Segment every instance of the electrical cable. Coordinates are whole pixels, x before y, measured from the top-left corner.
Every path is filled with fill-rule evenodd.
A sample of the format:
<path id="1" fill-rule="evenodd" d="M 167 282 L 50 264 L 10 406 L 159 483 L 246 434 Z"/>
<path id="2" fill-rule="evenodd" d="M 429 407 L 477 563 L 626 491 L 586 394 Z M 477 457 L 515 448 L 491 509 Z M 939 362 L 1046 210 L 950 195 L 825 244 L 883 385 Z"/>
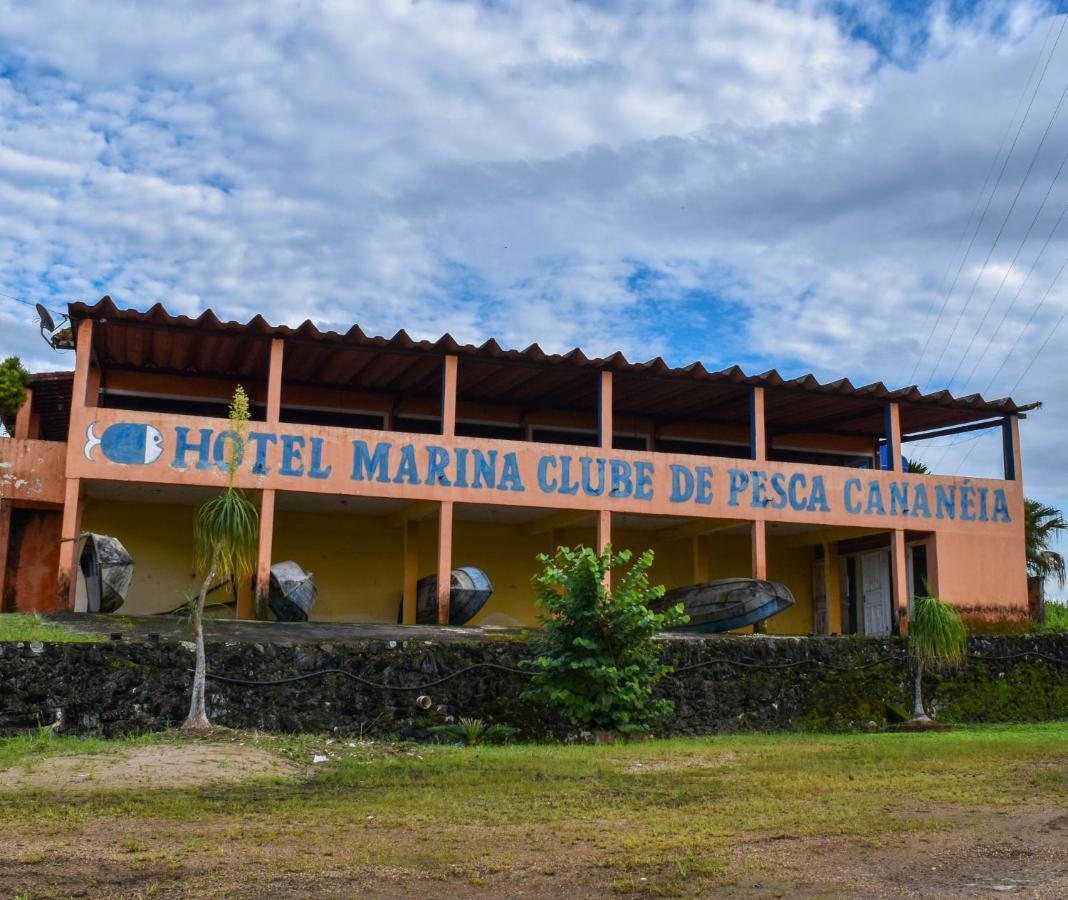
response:
<path id="1" fill-rule="evenodd" d="M 944 342 L 930 373 L 924 384 L 928 384 L 934 377 L 948 348 L 951 344 L 974 296 L 975 292 L 1000 241 L 1009 220 L 1025 187 L 1065 100 L 1068 96 L 1068 83 L 1066 83 L 1039 142 L 1032 156 L 1019 187 L 998 229 L 993 242 L 975 279 L 963 306 L 958 314 L 949 336 Z M 1064 20 L 1068 23 L 1068 17 Z"/>
<path id="2" fill-rule="evenodd" d="M 959 265 L 952 283 L 944 296 L 934 327 L 928 330 L 925 323 L 926 338 L 907 381 L 913 382 L 920 365 L 925 356 L 931 340 L 938 329 L 951 296 L 991 205 L 1005 172 L 1009 160 L 1016 146 L 1062 34 L 1068 21 L 1067 16 L 1062 22 L 1061 27 L 1046 59 L 1041 75 L 1036 83 L 1026 110 L 1020 122 L 1007 155 L 1003 161 L 993 188 Z M 1009 121 L 1001 143 L 991 163 L 991 171 L 998 158 L 1023 99 L 1027 94 L 1030 81 L 1038 62 L 1042 58 L 1046 42 L 1055 22 L 1055 18 L 1051 18 L 1050 26 L 1031 73 L 1017 102 L 1017 107 Z M 984 194 L 989 172 L 977 199 L 976 207 Z M 966 234 L 972 217 L 970 216 L 964 232 Z"/>

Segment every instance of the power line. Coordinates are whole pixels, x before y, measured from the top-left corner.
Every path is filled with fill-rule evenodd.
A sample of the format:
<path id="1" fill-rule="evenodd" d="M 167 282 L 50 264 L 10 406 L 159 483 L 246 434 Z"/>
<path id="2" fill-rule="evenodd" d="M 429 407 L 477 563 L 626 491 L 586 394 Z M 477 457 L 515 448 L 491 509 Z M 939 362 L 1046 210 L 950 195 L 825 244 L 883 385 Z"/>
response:
<path id="1" fill-rule="evenodd" d="M 920 365 L 925 356 L 931 340 L 941 322 L 951 296 L 991 205 L 1005 172 L 1009 159 L 1011 158 L 1065 27 L 1068 22 L 1068 17 L 1065 17 L 1050 50 L 1040 76 L 1035 85 L 1026 109 L 1017 129 L 1008 152 L 1004 159 L 992 190 L 951 283 L 943 298 L 934 327 L 926 330 L 926 338 L 907 381 L 913 382 Z M 976 207 L 984 194 L 989 175 L 997 161 L 1024 98 L 1027 94 L 1028 86 L 1036 68 L 1043 55 L 1044 48 L 1056 18 L 1051 18 L 1050 27 L 1012 115 L 1009 121 L 997 152 L 991 162 L 991 167 L 977 198 Z M 970 216 L 964 232 L 968 231 L 972 216 Z"/>
<path id="2" fill-rule="evenodd" d="M 1038 264 L 1062 223 L 1068 213 L 1068 202 L 1062 209 L 1058 218 L 1047 235 L 1042 247 L 1033 261 L 1024 279 L 1018 288 L 1013 298 L 1005 309 L 1000 320 L 987 341 L 982 351 L 976 358 L 970 370 L 962 383 L 962 388 L 970 382 L 1000 333 L 1004 325 L 1030 281 L 1032 276 L 1037 270 Z"/>
<path id="3" fill-rule="evenodd" d="M 955 322 L 948 339 L 944 343 L 925 384 L 933 378 L 947 350 L 954 338 L 974 295 L 976 289 L 999 243 L 1005 228 L 1028 181 L 1043 147 L 1052 129 L 1054 123 L 1068 94 L 1068 83 L 1066 83 L 1039 142 L 1036 147 L 1019 187 L 999 227 L 989 251 Z M 1068 17 L 1064 20 L 1068 23 Z"/>

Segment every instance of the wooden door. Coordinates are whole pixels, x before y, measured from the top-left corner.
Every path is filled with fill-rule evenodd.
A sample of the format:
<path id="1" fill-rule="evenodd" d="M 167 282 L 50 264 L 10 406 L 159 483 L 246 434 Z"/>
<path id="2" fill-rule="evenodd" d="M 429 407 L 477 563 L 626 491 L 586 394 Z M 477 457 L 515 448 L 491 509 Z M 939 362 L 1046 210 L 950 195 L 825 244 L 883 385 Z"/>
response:
<path id="1" fill-rule="evenodd" d="M 824 574 L 825 564 L 823 560 L 816 560 L 813 565 L 812 574 L 813 618 L 813 634 L 828 634 L 826 583 Z"/>
<path id="2" fill-rule="evenodd" d="M 890 635 L 892 628 L 890 577 L 889 554 L 885 550 L 864 554 L 861 558 L 861 572 L 864 633 L 868 635 Z"/>

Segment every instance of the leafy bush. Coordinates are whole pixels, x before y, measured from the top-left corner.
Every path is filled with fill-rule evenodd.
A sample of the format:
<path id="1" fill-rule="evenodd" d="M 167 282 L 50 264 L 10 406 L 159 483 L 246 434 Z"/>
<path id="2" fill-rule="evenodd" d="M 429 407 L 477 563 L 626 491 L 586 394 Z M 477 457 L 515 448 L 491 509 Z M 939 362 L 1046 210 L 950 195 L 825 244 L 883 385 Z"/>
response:
<path id="1" fill-rule="evenodd" d="M 0 411 L 9 415 L 15 415 L 26 401 L 27 389 L 30 383 L 30 375 L 17 356 L 9 356 L 0 363 Z"/>
<path id="2" fill-rule="evenodd" d="M 516 733 L 516 729 L 508 725 L 498 724 L 487 726 L 483 720 L 472 718 L 460 718 L 457 722 L 436 726 L 429 730 L 433 733 L 450 741 L 468 746 L 473 746 L 485 743 L 505 742 Z"/>
<path id="3" fill-rule="evenodd" d="M 560 547 L 554 556 L 538 555 L 543 571 L 533 579 L 544 626 L 535 640 L 539 654 L 530 664 L 534 669 L 532 688 L 523 695 L 565 716 L 574 726 L 632 734 L 649 731 L 674 709 L 667 699 L 652 699 L 653 687 L 674 668 L 662 663 L 654 638 L 660 631 L 689 621 L 680 604 L 659 614 L 648 605 L 664 595 L 664 586 L 651 586 L 646 575 L 653 561 L 653 551 L 644 552 L 610 591 L 605 586 L 606 576 L 615 567 L 632 559 L 629 550 L 614 554 L 609 546 L 601 555 L 586 546 L 574 548 Z"/>
<path id="4" fill-rule="evenodd" d="M 1068 602 L 1050 601 L 1046 601 L 1045 608 L 1044 622 L 1042 627 L 1044 631 L 1051 632 L 1068 632 Z"/>

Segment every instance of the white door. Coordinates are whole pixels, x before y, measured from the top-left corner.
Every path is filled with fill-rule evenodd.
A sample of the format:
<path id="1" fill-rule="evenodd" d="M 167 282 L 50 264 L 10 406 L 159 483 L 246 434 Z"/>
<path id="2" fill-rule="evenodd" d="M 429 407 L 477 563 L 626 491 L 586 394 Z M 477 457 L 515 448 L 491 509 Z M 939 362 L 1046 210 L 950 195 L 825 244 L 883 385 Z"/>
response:
<path id="1" fill-rule="evenodd" d="M 812 580 L 813 605 L 814 613 L 813 634 L 828 634 L 828 628 L 826 586 L 824 574 L 824 560 L 818 560 L 813 563 Z"/>
<path id="2" fill-rule="evenodd" d="M 884 550 L 865 554 L 861 557 L 864 633 L 868 635 L 887 635 L 891 633 L 891 603 L 889 553 Z"/>

